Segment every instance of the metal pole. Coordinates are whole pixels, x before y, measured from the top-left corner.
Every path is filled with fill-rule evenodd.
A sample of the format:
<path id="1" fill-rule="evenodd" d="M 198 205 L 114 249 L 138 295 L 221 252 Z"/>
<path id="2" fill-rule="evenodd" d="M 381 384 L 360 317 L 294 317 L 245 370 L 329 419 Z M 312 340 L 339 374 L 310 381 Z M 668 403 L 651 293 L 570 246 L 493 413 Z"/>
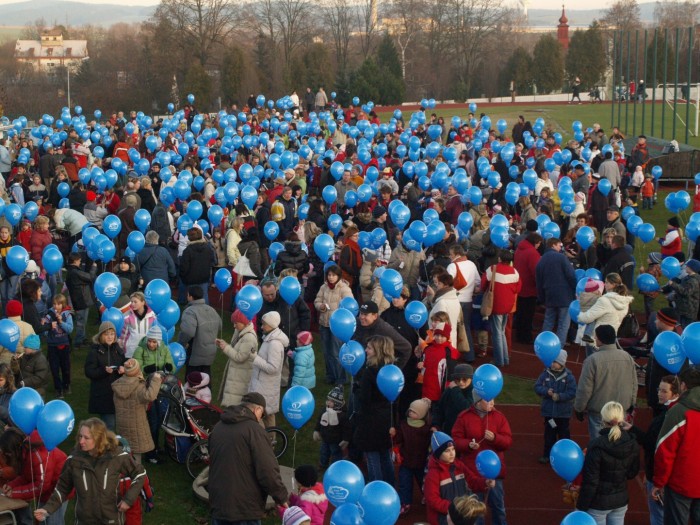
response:
<path id="1" fill-rule="evenodd" d="M 639 31 L 638 28 L 635 32 L 635 70 L 634 75 L 637 82 L 637 97 L 641 97 L 642 104 L 644 101 L 644 94 L 640 92 L 639 83 L 640 78 L 639 73 L 638 61 L 639 57 L 638 49 L 639 37 Z M 633 133 L 636 137 L 637 107 L 636 99 L 633 108 Z"/>
<path id="2" fill-rule="evenodd" d="M 654 42 L 653 65 L 653 76 L 654 88 L 652 96 L 651 121 L 651 130 L 650 135 L 654 136 L 655 112 L 656 93 L 657 77 L 657 59 L 658 37 L 658 28 L 654 28 Z"/>
<path id="3" fill-rule="evenodd" d="M 687 94 L 688 100 L 686 100 L 686 116 L 685 120 L 686 124 L 685 143 L 689 144 L 690 120 L 690 111 L 691 89 L 692 82 L 693 40 L 693 27 L 688 27 L 688 67 L 686 83 L 687 81 Z M 700 104 L 700 100 L 696 100 L 696 107 Z M 695 133 L 698 134 L 697 123 L 696 121 L 696 126 Z"/>
<path id="4" fill-rule="evenodd" d="M 665 119 L 666 101 L 667 79 L 668 67 L 667 69 L 668 51 L 668 30 L 664 28 L 664 58 L 663 65 L 664 63 L 663 78 L 663 84 L 662 113 L 661 138 L 664 139 L 665 135 Z"/>
<path id="5" fill-rule="evenodd" d="M 616 70 L 617 62 L 616 58 L 617 38 L 617 34 L 615 31 L 613 34 L 613 49 L 611 54 L 612 58 L 612 81 L 611 114 L 611 120 L 610 126 L 613 127 L 615 126 L 615 122 L 614 118 L 615 112 L 615 105 L 617 93 L 616 82 Z"/>
<path id="6" fill-rule="evenodd" d="M 631 45 L 631 32 L 627 31 L 627 51 L 626 55 L 627 69 L 626 74 L 627 78 L 628 86 L 631 84 L 632 80 L 630 77 L 630 67 Z M 627 132 L 629 128 L 628 124 L 629 118 L 629 103 L 631 102 L 634 104 L 631 93 L 630 92 L 625 105 L 625 129 Z M 635 98 L 637 92 L 636 79 L 634 79 L 635 83 Z"/>
<path id="7" fill-rule="evenodd" d="M 644 63 L 643 74 L 646 81 L 645 84 L 649 81 L 648 74 L 648 30 L 645 29 L 644 34 Z M 645 98 L 642 101 L 642 114 L 641 119 L 642 121 L 640 134 L 644 134 L 645 124 L 645 113 L 646 107 Z M 655 88 L 654 84 L 654 80 L 652 80 L 652 89 Z"/>
<path id="8" fill-rule="evenodd" d="M 619 62 L 619 68 L 618 68 L 620 80 L 620 86 L 622 86 L 623 78 L 623 54 L 624 38 L 624 34 L 620 31 L 619 46 L 619 54 L 618 58 Z M 618 105 L 618 111 L 617 120 L 618 126 L 621 126 L 622 106 L 622 100 Z M 627 98 L 629 98 L 629 84 L 627 87 Z M 627 132 L 626 128 L 624 132 Z"/>
<path id="9" fill-rule="evenodd" d="M 67 100 L 69 111 L 71 107 L 70 84 L 70 70 L 67 66 L 66 70 L 67 72 Z"/>
<path id="10" fill-rule="evenodd" d="M 676 28 L 675 56 L 675 66 L 674 89 L 673 117 L 672 134 L 672 140 L 676 140 L 677 112 L 678 92 L 679 72 L 679 62 L 680 28 Z"/>

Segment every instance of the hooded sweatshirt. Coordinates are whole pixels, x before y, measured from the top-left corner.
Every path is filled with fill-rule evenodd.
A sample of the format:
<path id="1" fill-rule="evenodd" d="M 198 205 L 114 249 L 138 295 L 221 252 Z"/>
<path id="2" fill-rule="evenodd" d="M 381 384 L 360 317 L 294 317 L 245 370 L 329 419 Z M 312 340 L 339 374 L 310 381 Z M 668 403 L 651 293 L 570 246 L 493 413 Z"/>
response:
<path id="1" fill-rule="evenodd" d="M 633 301 L 633 296 L 623 296 L 613 292 L 607 292 L 596 301 L 591 308 L 580 313 L 578 319 L 579 323 L 589 324 L 595 321 L 595 326 L 610 325 L 617 331 L 628 312 L 630 305 Z"/>

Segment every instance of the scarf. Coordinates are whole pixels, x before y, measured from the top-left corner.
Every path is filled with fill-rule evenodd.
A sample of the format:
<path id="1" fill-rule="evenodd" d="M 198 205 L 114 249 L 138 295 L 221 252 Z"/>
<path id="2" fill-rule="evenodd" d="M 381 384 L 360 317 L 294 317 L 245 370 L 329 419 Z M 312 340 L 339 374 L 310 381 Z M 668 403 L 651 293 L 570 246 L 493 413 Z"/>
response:
<path id="1" fill-rule="evenodd" d="M 345 245 L 351 250 L 353 257 L 354 264 L 356 268 L 361 268 L 363 261 L 362 254 L 359 246 L 357 242 L 351 239 L 345 239 Z"/>
<path id="2" fill-rule="evenodd" d="M 338 281 L 335 283 L 330 283 L 326 278 L 326 284 L 330 290 L 333 290 L 335 288 L 339 281 Z"/>

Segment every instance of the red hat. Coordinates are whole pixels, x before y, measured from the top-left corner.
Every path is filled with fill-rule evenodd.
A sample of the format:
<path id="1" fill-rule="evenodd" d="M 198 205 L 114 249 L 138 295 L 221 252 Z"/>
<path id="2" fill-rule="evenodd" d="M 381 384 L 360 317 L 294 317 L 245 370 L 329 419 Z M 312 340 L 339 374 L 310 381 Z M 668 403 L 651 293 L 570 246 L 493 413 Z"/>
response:
<path id="1" fill-rule="evenodd" d="M 7 303 L 5 310 L 7 317 L 15 317 L 23 315 L 23 308 L 22 303 L 16 300 L 12 300 Z"/>
<path id="2" fill-rule="evenodd" d="M 301 331 L 297 336 L 297 340 L 298 344 L 302 346 L 306 346 L 312 344 L 313 340 L 313 338 L 312 334 L 308 331 Z"/>
<path id="3" fill-rule="evenodd" d="M 236 309 L 231 316 L 231 322 L 234 323 L 239 323 L 244 324 L 246 325 L 250 323 L 250 320 L 243 313 L 243 312 L 238 309 Z"/>
<path id="4" fill-rule="evenodd" d="M 86 198 L 88 202 L 95 201 L 96 199 L 96 193 L 90 190 L 86 192 Z"/>
<path id="5" fill-rule="evenodd" d="M 597 280 L 590 278 L 586 281 L 586 282 L 584 290 L 586 292 L 596 292 L 600 290 L 600 286 L 601 282 Z"/>
<path id="6" fill-rule="evenodd" d="M 452 327 L 449 323 L 438 323 L 436 327 L 433 332 L 433 336 L 441 335 L 450 340 Z"/>

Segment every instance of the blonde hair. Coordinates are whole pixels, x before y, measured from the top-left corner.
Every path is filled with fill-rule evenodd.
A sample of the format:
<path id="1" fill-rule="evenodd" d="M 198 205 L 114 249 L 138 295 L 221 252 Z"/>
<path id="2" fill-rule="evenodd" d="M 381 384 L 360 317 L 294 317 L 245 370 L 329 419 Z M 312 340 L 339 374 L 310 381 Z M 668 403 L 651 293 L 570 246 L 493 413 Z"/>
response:
<path id="1" fill-rule="evenodd" d="M 304 223 L 303 229 L 304 237 L 307 245 L 310 245 L 314 241 L 316 237 L 322 233 L 322 230 L 313 222 L 308 221 Z"/>
<path id="2" fill-rule="evenodd" d="M 367 357 L 367 361 L 368 366 L 376 366 L 380 367 L 389 364 L 393 364 L 395 360 L 394 347 L 394 343 L 391 338 L 384 336 L 372 336 L 367 342 L 367 347 L 371 344 L 374 351 L 374 356 L 370 357 Z"/>
<path id="3" fill-rule="evenodd" d="M 115 434 L 108 429 L 102 420 L 93 417 L 80 422 L 78 426 L 79 431 L 76 437 L 76 444 L 79 444 L 80 430 L 84 427 L 88 429 L 95 443 L 94 453 L 93 455 L 98 457 L 103 455 L 106 451 L 114 451 L 118 447 L 119 443 Z"/>
<path id="4" fill-rule="evenodd" d="M 440 311 L 435 313 L 430 316 L 430 321 L 435 322 L 439 322 L 448 323 L 450 320 L 449 316 L 446 312 L 442 311 Z"/>
<path id="5" fill-rule="evenodd" d="M 58 293 L 53 296 L 52 304 L 59 304 L 66 308 L 67 305 L 67 300 L 66 296 L 60 293 Z"/>
<path id="6" fill-rule="evenodd" d="M 144 293 L 140 291 L 135 291 L 137 292 L 133 292 L 130 296 L 129 295 L 130 299 L 136 298 L 140 300 L 142 302 L 146 303 L 146 301 Z"/>
<path id="7" fill-rule="evenodd" d="M 624 420 L 625 414 L 624 409 L 620 403 L 611 400 L 610 402 L 606 403 L 601 410 L 601 417 L 606 426 L 610 427 L 608 435 L 608 440 L 614 442 L 620 439 L 622 431 L 620 425 Z"/>
<path id="8" fill-rule="evenodd" d="M 298 275 L 298 270 L 290 268 L 289 268 L 282 270 L 280 273 L 279 279 L 280 281 L 286 277 L 291 276 L 296 278 Z"/>
<path id="9" fill-rule="evenodd" d="M 39 215 L 34 221 L 36 226 L 38 226 L 44 224 L 49 224 L 49 222 L 50 222 L 48 217 L 41 215 Z"/>
<path id="10" fill-rule="evenodd" d="M 476 495 L 472 494 L 458 497 L 453 500 L 453 503 L 458 513 L 465 518 L 472 519 L 484 516 L 486 512 L 486 505 L 478 499 Z"/>

